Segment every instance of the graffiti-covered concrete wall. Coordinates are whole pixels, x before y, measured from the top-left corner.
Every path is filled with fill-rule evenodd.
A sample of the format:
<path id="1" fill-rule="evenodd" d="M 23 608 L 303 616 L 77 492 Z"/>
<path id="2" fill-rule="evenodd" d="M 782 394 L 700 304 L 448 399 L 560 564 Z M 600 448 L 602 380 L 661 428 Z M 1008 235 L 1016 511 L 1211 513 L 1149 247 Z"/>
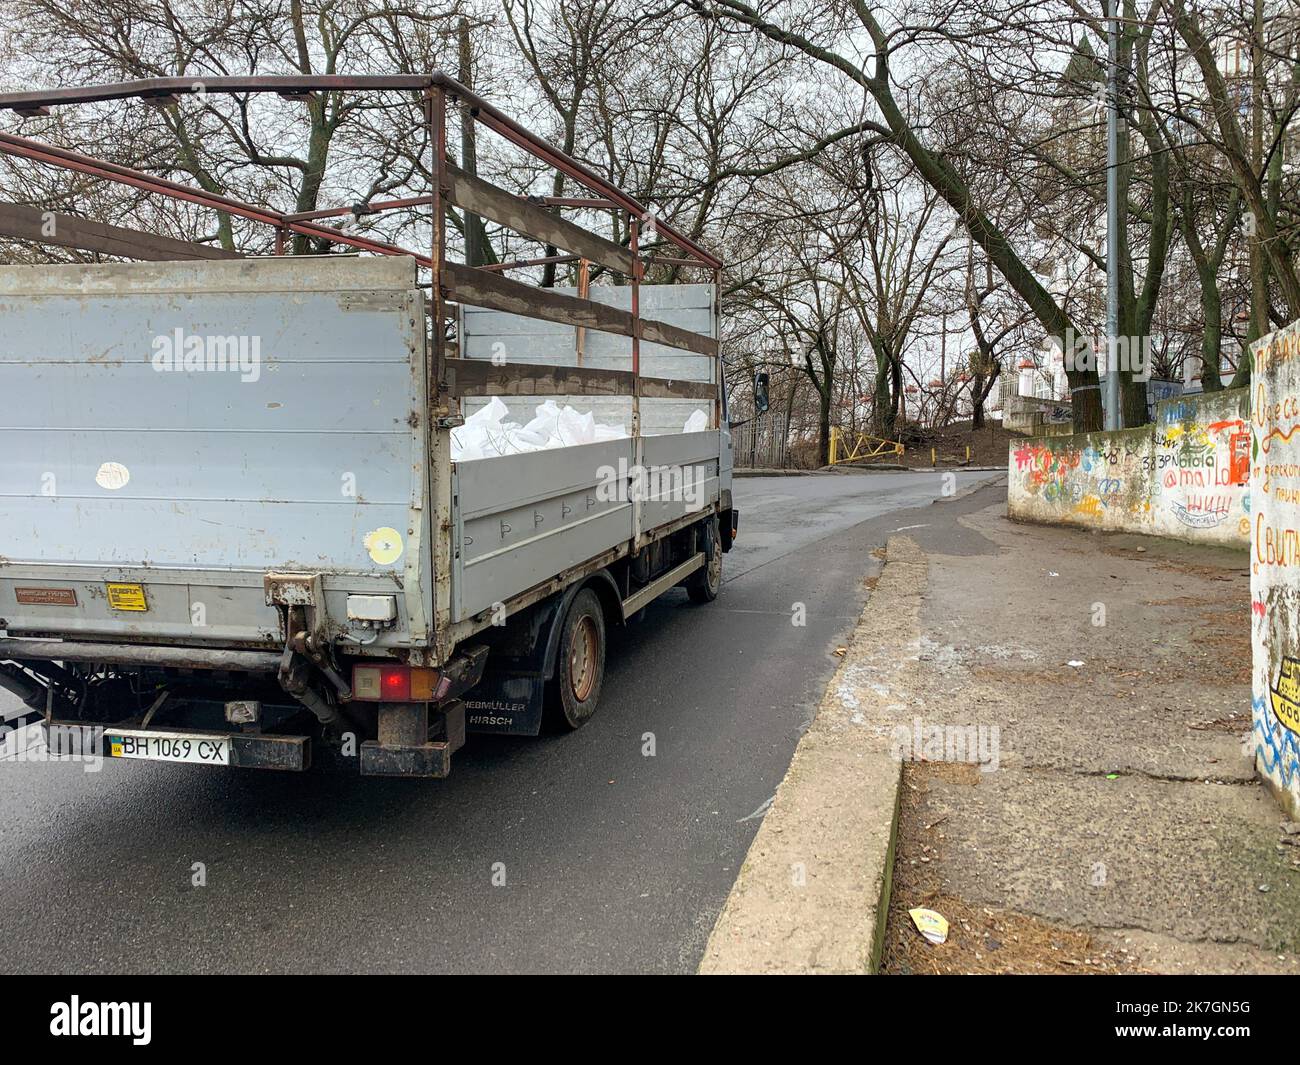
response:
<path id="1" fill-rule="evenodd" d="M 1012 442 L 1009 449 L 1008 511 L 1012 519 L 1079 526 L 1115 532 L 1135 532 L 1240 547 L 1248 545 L 1251 529 L 1249 390 L 1238 389 L 1171 399 L 1157 404 L 1155 422 L 1142 428 Z"/>
<path id="2" fill-rule="evenodd" d="M 1300 321 L 1260 341 L 1254 350 L 1252 429 L 1251 496 L 1255 509 L 1251 550 L 1253 685 L 1253 728 L 1256 746 L 1256 766 L 1294 818 L 1300 821 L 1300 431 L 1300 326 Z"/>

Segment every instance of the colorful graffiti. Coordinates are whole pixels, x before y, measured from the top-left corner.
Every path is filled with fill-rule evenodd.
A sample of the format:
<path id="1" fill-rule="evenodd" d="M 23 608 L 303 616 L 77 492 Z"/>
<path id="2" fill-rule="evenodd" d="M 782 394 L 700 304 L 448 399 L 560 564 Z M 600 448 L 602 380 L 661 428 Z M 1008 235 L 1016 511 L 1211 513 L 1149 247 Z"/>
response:
<path id="1" fill-rule="evenodd" d="M 1251 561 L 1253 692 L 1253 730 L 1256 768 L 1294 818 L 1300 818 L 1300 434 L 1300 326 L 1300 321 L 1258 342 L 1253 351 L 1250 478 L 1254 506 Z"/>
<path id="2" fill-rule="evenodd" d="M 1158 405 L 1155 423 L 1145 429 L 1044 439 L 1015 446 L 1011 451 L 1009 505 L 1013 517 L 1041 521 L 1058 521 L 1118 531 L 1132 531 L 1245 546 L 1249 540 L 1250 425 L 1245 416 L 1247 389 L 1167 400 Z"/>

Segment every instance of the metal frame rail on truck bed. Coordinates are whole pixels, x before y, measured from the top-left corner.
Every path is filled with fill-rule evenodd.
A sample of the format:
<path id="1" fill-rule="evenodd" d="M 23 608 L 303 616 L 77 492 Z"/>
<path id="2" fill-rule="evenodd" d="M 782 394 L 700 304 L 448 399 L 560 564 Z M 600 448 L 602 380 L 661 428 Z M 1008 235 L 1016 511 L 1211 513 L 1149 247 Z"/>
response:
<path id="1" fill-rule="evenodd" d="M 10 408 L 1 428 L 0 683 L 42 716 L 52 752 L 303 771 L 317 751 L 371 775 L 444 777 L 467 729 L 523 734 L 582 726 L 596 710 L 603 679 L 607 632 L 677 585 L 699 603 L 715 599 L 738 522 L 731 498 L 731 449 L 718 347 L 721 262 L 623 192 L 440 72 L 427 75 L 176 78 L 0 95 L 0 109 L 36 118 L 57 107 L 125 100 L 169 108 L 189 94 L 279 97 L 298 104 L 345 93 L 382 94 L 408 106 L 432 147 L 430 194 L 297 214 L 257 206 L 4 131 L 0 151 L 274 227 L 275 255 L 258 257 L 13 204 L 0 204 L 0 235 L 147 262 L 0 267 L 0 380 Z M 452 434 L 488 402 L 516 411 L 532 397 L 576 397 L 625 429 L 580 445 L 454 462 Z M 521 198 L 449 163 L 445 146 L 449 107 L 587 189 L 585 198 Z M 446 221 L 454 207 L 559 253 L 483 267 L 448 261 Z M 429 251 L 413 251 L 330 221 L 391 211 L 429 219 Z M 573 289 L 541 288 L 504 275 L 549 263 L 577 264 Z M 627 242 L 611 240 L 560 215 L 571 208 L 618 217 Z M 360 255 L 285 255 L 289 236 L 355 249 Z M 647 284 L 647 271 L 671 281 L 702 270 L 706 283 Z"/>

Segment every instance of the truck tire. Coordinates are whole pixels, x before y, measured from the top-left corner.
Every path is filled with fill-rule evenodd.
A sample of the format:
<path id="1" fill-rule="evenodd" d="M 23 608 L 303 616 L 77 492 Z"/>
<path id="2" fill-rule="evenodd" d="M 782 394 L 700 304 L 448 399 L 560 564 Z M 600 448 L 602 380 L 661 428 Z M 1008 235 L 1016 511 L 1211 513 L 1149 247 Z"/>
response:
<path id="1" fill-rule="evenodd" d="M 594 716 L 602 689 L 606 652 L 606 630 L 603 608 L 597 595 L 591 588 L 584 588 L 574 598 L 563 621 L 555 677 L 548 683 L 544 711 L 545 724 L 552 731 L 569 731 L 578 729 Z"/>
<path id="2" fill-rule="evenodd" d="M 686 587 L 690 600 L 696 603 L 709 603 L 716 599 L 720 591 L 722 580 L 721 572 L 722 564 L 722 554 L 718 519 L 716 515 L 703 524 L 703 545 L 706 557 L 705 565 L 689 577 Z"/>

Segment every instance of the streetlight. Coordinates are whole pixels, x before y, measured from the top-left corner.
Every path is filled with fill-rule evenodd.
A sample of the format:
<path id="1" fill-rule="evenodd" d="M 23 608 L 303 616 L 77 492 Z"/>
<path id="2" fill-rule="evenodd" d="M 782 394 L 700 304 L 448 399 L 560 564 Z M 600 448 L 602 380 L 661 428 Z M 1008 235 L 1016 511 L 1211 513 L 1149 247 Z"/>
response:
<path id="1" fill-rule="evenodd" d="M 1123 420 L 1120 408 L 1120 386 L 1118 356 L 1120 282 L 1119 215 L 1119 71 L 1120 43 L 1119 0 L 1107 0 L 1108 38 L 1107 105 L 1107 193 L 1106 206 L 1107 228 L 1107 366 L 1105 428 L 1109 431 L 1123 428 Z"/>

